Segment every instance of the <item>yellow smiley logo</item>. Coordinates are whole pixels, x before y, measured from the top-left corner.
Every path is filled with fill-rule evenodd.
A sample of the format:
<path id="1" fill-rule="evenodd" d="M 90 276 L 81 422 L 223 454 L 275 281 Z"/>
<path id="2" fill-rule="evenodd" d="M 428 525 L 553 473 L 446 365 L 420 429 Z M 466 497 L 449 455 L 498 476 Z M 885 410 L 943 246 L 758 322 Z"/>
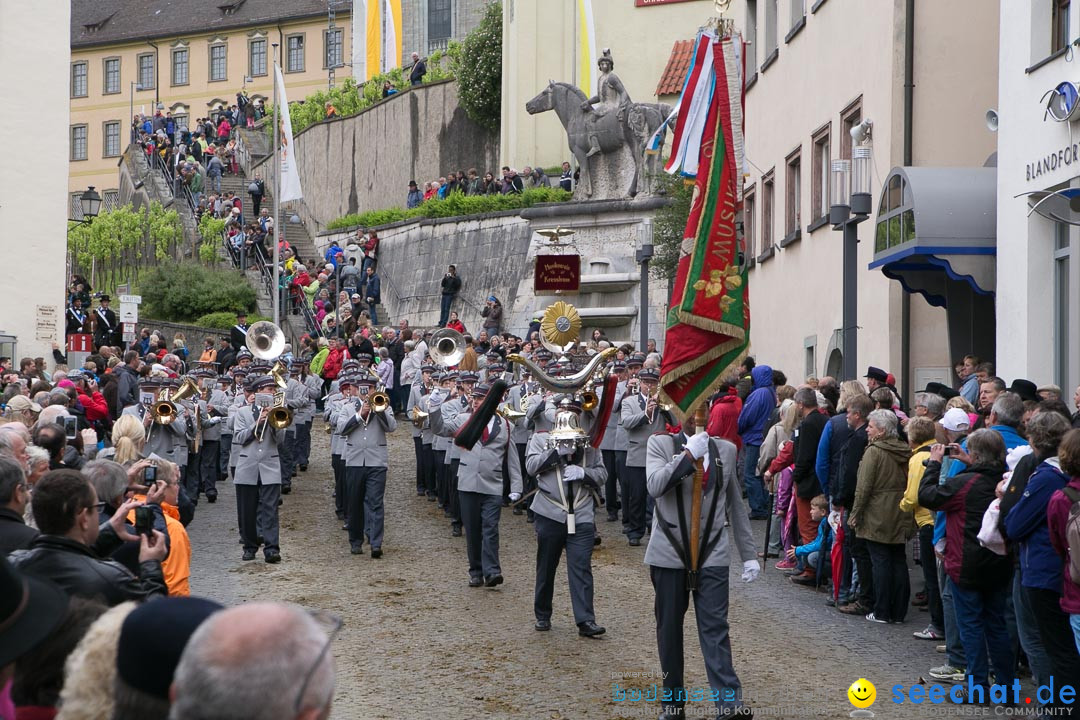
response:
<path id="1" fill-rule="evenodd" d="M 874 685 L 864 678 L 858 678 L 848 689 L 847 693 L 849 701 L 855 708 L 862 709 L 868 708 L 873 705 L 876 699 L 876 689 Z"/>

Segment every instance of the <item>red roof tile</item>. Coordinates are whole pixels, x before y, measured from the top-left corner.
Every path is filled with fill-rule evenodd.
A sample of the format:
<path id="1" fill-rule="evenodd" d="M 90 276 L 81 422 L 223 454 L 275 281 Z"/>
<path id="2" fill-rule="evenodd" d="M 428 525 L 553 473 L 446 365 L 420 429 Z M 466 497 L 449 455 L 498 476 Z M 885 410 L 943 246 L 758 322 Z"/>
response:
<path id="1" fill-rule="evenodd" d="M 656 96 L 676 94 L 681 93 L 692 58 L 694 44 L 693 40 L 676 41 L 656 90 Z"/>

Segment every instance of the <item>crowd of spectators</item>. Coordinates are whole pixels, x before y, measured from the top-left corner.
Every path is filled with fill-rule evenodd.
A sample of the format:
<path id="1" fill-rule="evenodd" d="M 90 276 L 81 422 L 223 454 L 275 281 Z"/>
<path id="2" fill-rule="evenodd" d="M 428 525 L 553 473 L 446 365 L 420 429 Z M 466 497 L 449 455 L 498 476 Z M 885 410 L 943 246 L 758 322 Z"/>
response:
<path id="1" fill-rule="evenodd" d="M 467 196 L 519 194 L 526 189 L 542 188 L 555 186 L 567 191 L 572 191 L 578 179 L 578 172 L 572 171 L 568 162 L 563 162 L 561 176 L 553 183 L 552 178 L 546 175 L 543 169 L 525 166 L 520 174 L 515 168 L 504 165 L 498 178 L 490 171 L 480 175 L 476 168 L 465 170 L 451 171 L 435 180 L 425 182 L 421 190 L 415 181 L 410 181 L 406 204 L 408 208 L 416 207 L 422 202 L 433 198 L 442 199 L 453 193 L 460 193 Z"/>

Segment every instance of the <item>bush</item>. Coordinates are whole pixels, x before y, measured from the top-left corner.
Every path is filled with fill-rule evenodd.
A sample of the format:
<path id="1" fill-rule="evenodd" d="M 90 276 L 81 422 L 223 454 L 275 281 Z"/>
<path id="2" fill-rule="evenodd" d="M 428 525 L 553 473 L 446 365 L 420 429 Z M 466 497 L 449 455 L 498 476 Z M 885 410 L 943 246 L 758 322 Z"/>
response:
<path id="1" fill-rule="evenodd" d="M 139 284 L 143 300 L 143 308 L 147 316 L 177 322 L 190 322 L 209 313 L 220 312 L 253 311 L 256 306 L 256 293 L 239 271 L 204 267 L 194 264 L 181 265 L 168 260 L 144 275 Z"/>
<path id="2" fill-rule="evenodd" d="M 564 202 L 572 199 L 572 194 L 559 188 L 536 188 L 525 190 L 522 194 L 465 196 L 461 193 L 453 193 L 444 199 L 433 198 L 412 209 L 393 208 L 343 216 L 328 223 L 326 227 L 330 230 L 358 226 L 366 228 L 377 227 L 395 222 L 419 218 L 442 218 L 475 215 L 530 207 L 539 203 Z"/>
<path id="3" fill-rule="evenodd" d="M 202 316 L 195 320 L 193 324 L 203 327 L 221 330 L 230 330 L 236 323 L 236 317 L 235 312 L 228 311 L 210 313 Z M 248 321 L 250 325 L 256 322 L 273 320 L 257 315 L 248 315 Z"/>
<path id="4" fill-rule="evenodd" d="M 498 130 L 501 119 L 502 35 L 502 2 L 492 2 L 486 7 L 484 16 L 476 28 L 452 51 L 452 71 L 458 82 L 458 98 L 468 117 L 478 124 L 491 130 Z"/>

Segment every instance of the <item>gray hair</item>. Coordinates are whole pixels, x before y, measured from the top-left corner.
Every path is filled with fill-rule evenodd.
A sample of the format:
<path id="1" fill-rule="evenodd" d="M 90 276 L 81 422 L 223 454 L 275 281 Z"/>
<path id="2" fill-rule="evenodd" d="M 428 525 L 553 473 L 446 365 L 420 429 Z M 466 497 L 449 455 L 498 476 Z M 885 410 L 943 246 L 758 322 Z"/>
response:
<path id="1" fill-rule="evenodd" d="M 32 472 L 34 467 L 39 463 L 43 462 L 48 463 L 51 461 L 48 453 L 45 449 L 35 445 L 27 445 L 27 453 L 29 457 L 27 465 L 30 472 Z"/>
<path id="2" fill-rule="evenodd" d="M 298 715 L 298 710 L 325 708 L 332 699 L 334 684 L 333 656 L 326 651 L 327 635 L 313 617 L 299 607 L 279 603 L 253 602 L 216 613 L 199 626 L 188 642 L 174 674 L 176 698 L 169 715 L 172 720 L 252 720 L 260 718 L 291 718 Z M 299 679 L 310 677 L 298 704 Z"/>
<path id="3" fill-rule="evenodd" d="M 808 386 L 804 386 L 797 390 L 793 398 L 795 403 L 801 406 L 809 408 L 818 408 L 817 392 Z"/>
<path id="4" fill-rule="evenodd" d="M 1017 394 L 1010 392 L 1005 392 L 998 396 L 992 406 L 991 413 L 995 416 L 996 424 L 1004 425 L 1013 428 L 1018 428 L 1023 418 L 1024 408 L 1023 400 Z"/>
<path id="5" fill-rule="evenodd" d="M 92 460 L 83 467 L 82 473 L 94 487 L 100 500 L 107 502 L 112 505 L 114 500 L 123 496 L 128 487 L 127 470 L 120 464 L 110 460 Z"/>
<path id="6" fill-rule="evenodd" d="M 1006 448 L 1003 437 L 996 431 L 985 428 L 974 432 L 966 439 L 967 449 L 975 465 L 993 462 L 999 464 L 1004 464 L 1006 457 Z"/>
<path id="7" fill-rule="evenodd" d="M 899 436 L 897 431 L 898 421 L 896 414 L 890 410 L 880 409 L 871 411 L 868 417 L 868 422 L 874 424 L 883 434 L 886 438 L 895 438 Z"/>
<path id="8" fill-rule="evenodd" d="M 1065 433 L 1069 431 L 1071 425 L 1060 413 L 1051 411 L 1040 411 L 1025 424 L 1030 446 L 1043 458 L 1052 457 L 1058 455 L 1058 448 Z"/>
<path id="9" fill-rule="evenodd" d="M 0 505 L 6 505 L 11 502 L 17 487 L 26 481 L 26 476 L 21 465 L 13 457 L 5 456 L 0 456 Z"/>
<path id="10" fill-rule="evenodd" d="M 921 405 L 926 407 L 928 415 L 933 419 L 937 420 L 943 416 L 945 408 L 945 399 L 938 395 L 933 393 L 920 393 L 916 395 L 916 405 Z"/>

